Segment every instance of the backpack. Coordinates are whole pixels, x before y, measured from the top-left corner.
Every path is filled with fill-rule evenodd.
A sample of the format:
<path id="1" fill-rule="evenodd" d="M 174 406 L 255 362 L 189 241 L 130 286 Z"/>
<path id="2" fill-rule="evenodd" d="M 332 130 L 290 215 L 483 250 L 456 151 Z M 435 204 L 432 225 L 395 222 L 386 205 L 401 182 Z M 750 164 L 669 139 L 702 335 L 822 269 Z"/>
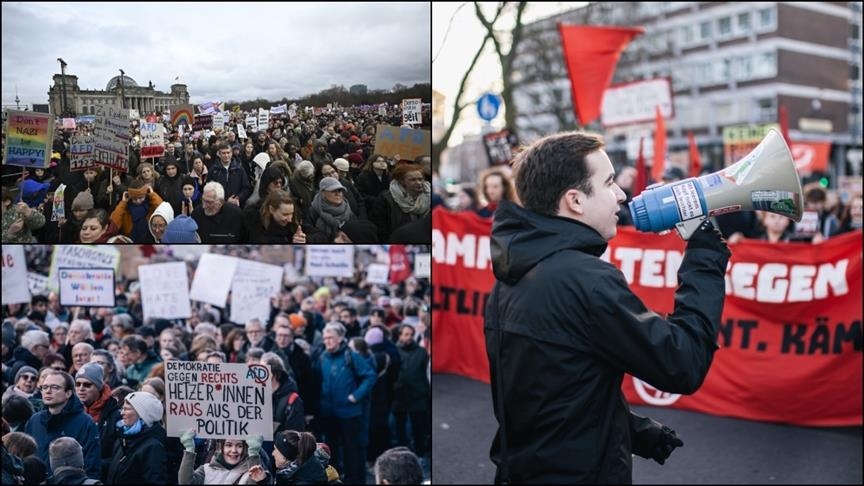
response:
<path id="1" fill-rule="evenodd" d="M 305 431 L 305 414 L 303 400 L 297 392 L 291 392 L 286 399 L 286 404 L 280 422 L 280 426 L 276 431 L 287 430 Z"/>

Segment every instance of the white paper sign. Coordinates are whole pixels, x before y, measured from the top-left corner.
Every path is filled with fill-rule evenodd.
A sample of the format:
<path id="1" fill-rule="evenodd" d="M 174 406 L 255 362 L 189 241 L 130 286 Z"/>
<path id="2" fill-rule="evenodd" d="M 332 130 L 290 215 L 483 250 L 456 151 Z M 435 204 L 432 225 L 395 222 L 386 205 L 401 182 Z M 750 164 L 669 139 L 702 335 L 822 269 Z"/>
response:
<path id="1" fill-rule="evenodd" d="M 4 304 L 9 303 L 31 303 L 31 296 L 28 284 L 28 275 L 24 250 L 23 246 L 9 245 L 2 245 L 2 300 Z"/>
<path id="2" fill-rule="evenodd" d="M 306 276 L 354 277 L 354 250 L 353 246 L 337 246 L 315 245 L 306 245 Z"/>
<path id="3" fill-rule="evenodd" d="M 265 324 L 268 320 L 270 315 L 271 303 L 270 299 L 279 293 L 282 287 L 283 267 L 241 259 L 238 263 L 232 283 L 231 292 L 231 303 L 230 320 L 235 323 L 242 324 L 253 318 L 258 318 Z"/>
<path id="4" fill-rule="evenodd" d="M 238 134 L 238 138 L 243 139 L 248 139 L 247 134 L 245 129 L 242 125 L 238 124 L 237 126 Z"/>
<path id="5" fill-rule="evenodd" d="M 376 263 L 372 263 L 367 266 L 367 273 L 366 282 L 374 284 L 382 284 L 386 285 L 388 283 L 389 271 L 389 265 Z"/>
<path id="6" fill-rule="evenodd" d="M 186 269 L 186 263 L 182 262 L 164 263 L 138 266 L 138 270 L 144 319 L 145 323 L 151 318 L 163 318 L 167 319 L 186 318 L 191 316 L 191 309 L 189 297 L 188 275 Z"/>
<path id="7" fill-rule="evenodd" d="M 55 291 L 59 289 L 58 268 L 112 268 L 116 271 L 119 267 L 120 257 L 119 250 L 110 246 L 66 245 L 55 245 L 52 255 L 52 261 L 49 273 L 49 290 Z"/>
<path id="8" fill-rule="evenodd" d="M 202 255 L 197 266 L 189 295 L 191 299 L 208 303 L 224 309 L 238 261 L 238 258 L 209 253 Z"/>
<path id="9" fill-rule="evenodd" d="M 27 272 L 29 289 L 32 295 L 44 295 L 48 293 L 49 279 L 47 276 L 42 275 L 31 272 Z"/>
<path id="10" fill-rule="evenodd" d="M 59 283 L 59 298 L 61 306 L 115 307 L 115 289 L 114 270 L 110 268 L 106 269 L 88 268 L 77 269 L 60 267 L 58 271 Z"/>
<path id="11" fill-rule="evenodd" d="M 414 267 L 414 276 L 418 278 L 431 278 L 431 255 L 432 254 L 428 253 L 415 254 Z"/>
<path id="12" fill-rule="evenodd" d="M 224 129 L 225 123 L 225 118 L 222 113 L 217 113 L 215 114 L 214 114 L 212 119 L 213 125 L 213 129 L 214 131 L 218 129 Z"/>
<path id="13" fill-rule="evenodd" d="M 268 126 L 269 120 L 269 111 L 259 107 L 258 120 L 257 124 L 259 131 L 266 130 L 268 129 L 269 125 Z"/>
<path id="14" fill-rule="evenodd" d="M 269 366 L 262 364 L 208 363 L 171 360 L 165 363 L 165 377 L 167 429 L 167 436 L 178 437 L 191 428 L 197 431 L 197 437 L 213 439 L 239 438 L 243 439 L 257 435 L 263 435 L 265 441 L 273 439 L 272 375 Z"/>
<path id="15" fill-rule="evenodd" d="M 402 121 L 403 125 L 421 124 L 421 117 L 422 101 L 419 97 L 414 99 L 402 99 Z"/>

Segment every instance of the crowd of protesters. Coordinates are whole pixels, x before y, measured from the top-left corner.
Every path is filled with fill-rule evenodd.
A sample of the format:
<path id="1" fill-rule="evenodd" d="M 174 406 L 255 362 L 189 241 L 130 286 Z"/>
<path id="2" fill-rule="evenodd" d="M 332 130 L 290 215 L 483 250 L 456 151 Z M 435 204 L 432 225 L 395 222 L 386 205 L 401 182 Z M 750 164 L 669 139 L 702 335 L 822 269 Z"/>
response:
<path id="1" fill-rule="evenodd" d="M 70 144 L 74 138 L 93 133 L 93 124 L 81 123 L 73 130 L 56 129 L 50 168 L 19 168 L 4 166 L 2 242 L 7 243 L 189 243 L 226 244 L 257 243 L 371 243 L 428 244 L 431 240 L 431 152 L 405 161 L 397 154 L 376 153 L 376 125 L 401 126 L 401 108 L 388 108 L 387 114 L 379 114 L 377 105 L 340 108 L 338 113 L 300 111 L 294 115 L 273 115 L 266 130 L 250 131 L 246 139 L 239 136 L 246 112 L 224 112 L 228 120 L 224 129 L 193 130 L 164 121 L 165 149 L 164 156 L 141 158 L 141 139 L 138 119 L 130 122 L 128 173 L 99 165 L 82 170 L 70 170 Z M 55 216 L 54 191 L 63 183 L 64 216 Z M 414 128 L 429 129 L 428 109 L 422 124 Z"/>
<path id="2" fill-rule="evenodd" d="M 33 295 L 30 303 L 3 305 L 2 358 L 3 484 L 206 484 L 365 484 L 368 476 L 391 483 L 418 484 L 428 477 L 430 442 L 429 332 L 431 293 L 428 279 L 411 277 L 387 285 L 366 283 L 363 268 L 382 247 L 357 248 L 357 278 L 297 278 L 271 299 L 270 318 L 230 322 L 230 303 L 224 309 L 193 301 L 189 319 L 143 319 L 140 283 L 122 276 L 116 284 L 116 307 L 63 307 L 56 292 Z M 192 430 L 168 437 L 166 431 L 164 362 L 169 360 L 269 364 L 273 378 L 273 441 L 259 436 L 204 440 Z M 25 248 L 29 271 L 47 275 L 52 247 L 33 244 Z M 243 245 L 214 245 L 209 251 L 255 260 L 263 258 L 259 247 Z M 174 255 L 171 247 L 161 246 L 146 258 L 147 262 L 185 261 L 191 276 L 198 260 Z M 408 252 L 429 251 L 428 246 L 408 247 Z"/>

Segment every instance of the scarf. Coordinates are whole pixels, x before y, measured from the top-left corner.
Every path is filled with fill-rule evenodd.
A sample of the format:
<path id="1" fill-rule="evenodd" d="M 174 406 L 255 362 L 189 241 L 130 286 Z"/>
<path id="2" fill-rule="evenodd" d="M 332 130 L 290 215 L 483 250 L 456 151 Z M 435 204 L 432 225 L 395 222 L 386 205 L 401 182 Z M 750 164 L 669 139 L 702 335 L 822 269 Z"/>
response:
<path id="1" fill-rule="evenodd" d="M 320 216 L 315 223 L 315 227 L 334 237 L 336 232 L 347 222 L 354 217 L 346 198 L 343 195 L 343 202 L 338 206 L 334 206 L 328 203 L 324 202 L 320 192 L 314 196 L 311 206 L 312 210 Z"/>
<path id="2" fill-rule="evenodd" d="M 123 435 L 133 435 L 139 433 L 142 429 L 144 424 L 143 420 L 139 418 L 134 424 L 130 427 L 125 426 L 122 419 L 117 422 L 117 427 L 122 427 Z"/>
<path id="3" fill-rule="evenodd" d="M 146 239 L 146 235 L 149 234 L 149 227 L 146 218 L 148 207 L 145 200 L 145 203 L 139 204 L 134 204 L 130 203 L 126 205 L 129 209 L 133 224 L 132 233 L 130 236 L 134 242 L 144 242 Z"/>
<path id="4" fill-rule="evenodd" d="M 390 183 L 389 191 L 392 196 L 394 201 L 404 213 L 414 214 L 418 216 L 424 216 L 430 211 L 431 199 L 431 185 L 428 181 L 424 181 L 424 185 L 422 193 L 415 198 L 406 192 L 398 181 L 394 179 Z"/>

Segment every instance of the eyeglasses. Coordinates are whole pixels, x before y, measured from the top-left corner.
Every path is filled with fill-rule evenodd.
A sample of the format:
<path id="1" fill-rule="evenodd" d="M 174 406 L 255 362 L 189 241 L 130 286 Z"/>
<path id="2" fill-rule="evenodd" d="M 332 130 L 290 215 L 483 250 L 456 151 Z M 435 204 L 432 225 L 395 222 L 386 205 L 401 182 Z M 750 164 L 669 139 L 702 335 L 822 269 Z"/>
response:
<path id="1" fill-rule="evenodd" d="M 38 378 L 34 375 L 23 375 L 18 379 L 22 378 L 27 381 L 34 381 L 34 383 L 37 379 Z"/>
<path id="2" fill-rule="evenodd" d="M 47 348 L 50 346 L 43 344 L 38 344 L 34 346 L 34 348 L 38 348 L 40 347 Z"/>
<path id="3" fill-rule="evenodd" d="M 62 390 L 64 387 L 60 385 L 56 385 L 53 384 L 49 385 L 43 385 L 39 387 L 42 392 L 50 391 L 55 392 Z"/>
<path id="4" fill-rule="evenodd" d="M 90 388 L 94 386 L 93 383 L 87 382 L 76 382 L 75 386 L 77 387 Z"/>

